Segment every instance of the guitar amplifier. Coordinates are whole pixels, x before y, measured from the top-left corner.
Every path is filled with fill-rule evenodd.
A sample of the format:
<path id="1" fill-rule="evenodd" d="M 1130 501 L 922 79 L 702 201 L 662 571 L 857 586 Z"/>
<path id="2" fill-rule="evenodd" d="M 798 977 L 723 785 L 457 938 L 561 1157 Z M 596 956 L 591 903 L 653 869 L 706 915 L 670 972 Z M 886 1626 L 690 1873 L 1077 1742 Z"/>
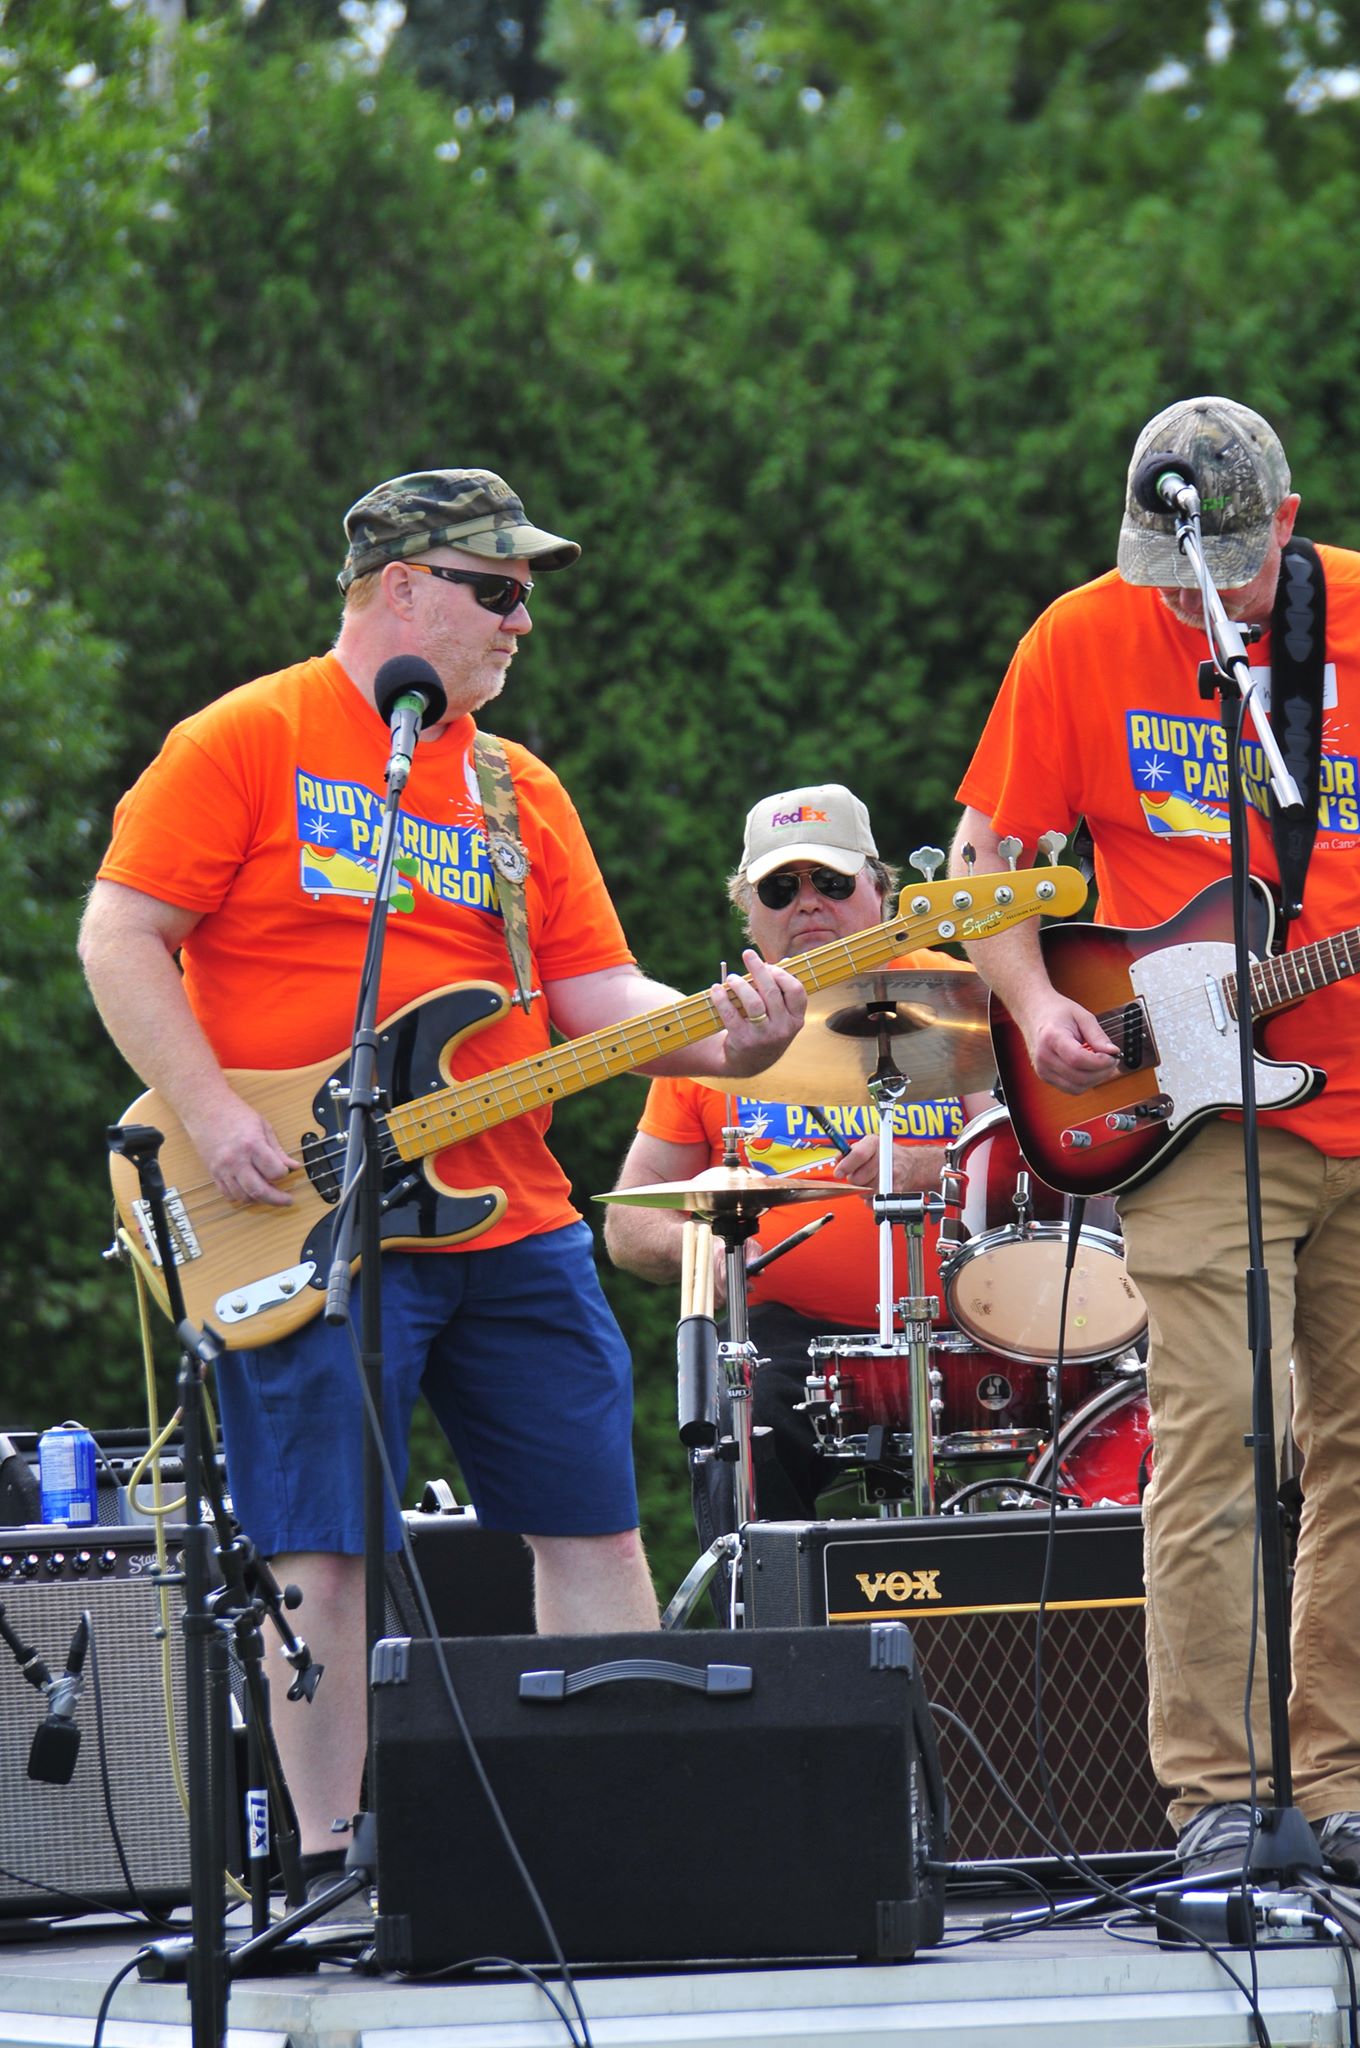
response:
<path id="1" fill-rule="evenodd" d="M 937 1756 L 908 1629 L 897 1627 L 453 1640 L 442 1645 L 472 1741 L 568 1961 L 612 1962 L 839 1955 L 903 1959 L 940 1938 L 942 1919 L 943 1810 Z M 374 1797 L 378 1842 L 377 1958 L 385 1967 L 423 1971 L 484 1955 L 547 1963 L 553 1950 L 496 1821 L 443 1688 L 431 1640 L 388 1639 L 374 1647 Z"/>
<path id="2" fill-rule="evenodd" d="M 534 1577 L 532 1553 L 520 1535 L 481 1528 L 473 1509 L 453 1504 L 439 1511 L 408 1511 L 403 1519 L 414 1560 L 439 1636 L 514 1635 L 534 1633 Z M 404 1550 L 388 1556 L 386 1567 L 386 1617 L 388 1633 L 421 1636 L 427 1633 Z"/>
<path id="3" fill-rule="evenodd" d="M 1046 1807 L 1034 1721 L 1036 1631 L 1047 1549 L 1048 1516 L 1039 1510 L 911 1519 L 749 1524 L 743 1534 L 746 1617 L 755 1628 L 858 1625 L 873 1619 L 902 1619 L 910 1624 L 932 1709 L 950 1807 L 953 1852 L 961 1861 L 1044 1857 L 1062 1845 Z M 1140 1855 L 1166 1851 L 1175 1842 L 1148 1755 L 1141 1516 L 1137 1508 L 1063 1510 L 1058 1516 L 1041 1643 L 1044 1756 L 1064 1829 L 1081 1855 Z M 1028 1827 L 1012 1809 L 1007 1792 L 1032 1822 Z M 986 1759 L 962 1731 L 960 1721 L 977 1737 Z"/>
<path id="4" fill-rule="evenodd" d="M 91 1614 L 92 1636 L 75 1723 L 82 1737 L 72 1779 L 66 1785 L 32 1781 L 26 1773 L 30 1746 L 47 1710 L 43 1696 L 23 1678 L 11 1651 L 0 1644 L 0 1822 L 0 1914 L 42 1915 L 180 1902 L 189 1897 L 188 1825 L 175 1789 L 162 1684 L 160 1598 L 151 1578 L 155 1541 L 146 1527 L 100 1526 L 87 1532 L 39 1526 L 8 1531 L 0 1551 L 0 1608 L 8 1628 L 58 1676 L 84 1610 Z M 172 1687 L 180 1761 L 187 1759 L 181 1586 L 168 1589 Z M 115 1825 L 131 1872 L 132 1890 L 118 1858 Z M 101 1732 L 109 1779 L 107 1794 L 99 1770 Z M 169 1531 L 173 1555 L 184 1532 Z"/>

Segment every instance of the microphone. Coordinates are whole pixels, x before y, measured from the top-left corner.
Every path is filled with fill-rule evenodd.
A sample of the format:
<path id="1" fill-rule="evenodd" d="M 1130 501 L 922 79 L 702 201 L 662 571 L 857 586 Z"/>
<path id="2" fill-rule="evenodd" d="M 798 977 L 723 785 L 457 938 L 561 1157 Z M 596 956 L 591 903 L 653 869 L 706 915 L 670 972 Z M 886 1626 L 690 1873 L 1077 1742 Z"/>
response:
<path id="1" fill-rule="evenodd" d="M 47 1685 L 48 1713 L 34 1735 L 26 1771 L 30 1779 L 50 1784 L 67 1785 L 72 1779 L 81 1743 L 81 1731 L 73 1718 L 83 1691 L 83 1667 L 90 1634 L 89 1612 L 83 1612 L 71 1642 L 64 1674 Z"/>
<path id="2" fill-rule="evenodd" d="M 1152 451 L 1140 462 L 1130 481 L 1130 492 L 1136 504 L 1145 510 L 1155 513 L 1171 512 L 1185 518 L 1197 517 L 1201 508 L 1196 470 L 1185 458 L 1167 451 Z"/>
<path id="3" fill-rule="evenodd" d="M 447 694 L 432 664 L 417 655 L 399 655 L 384 662 L 374 678 L 374 699 L 379 715 L 389 722 L 392 736 L 392 750 L 385 772 L 385 780 L 397 789 L 403 788 L 409 775 L 417 738 L 425 722 L 436 725 L 447 711 Z"/>

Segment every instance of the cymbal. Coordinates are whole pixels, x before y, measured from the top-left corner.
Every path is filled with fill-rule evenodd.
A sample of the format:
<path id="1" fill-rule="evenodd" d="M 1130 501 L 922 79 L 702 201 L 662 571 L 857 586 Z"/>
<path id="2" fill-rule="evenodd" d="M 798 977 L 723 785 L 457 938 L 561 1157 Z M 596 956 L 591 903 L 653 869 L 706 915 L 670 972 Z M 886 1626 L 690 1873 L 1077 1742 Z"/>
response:
<path id="1" fill-rule="evenodd" d="M 740 1167 L 717 1165 L 704 1170 L 691 1181 L 656 1184 L 620 1189 L 593 1198 L 597 1201 L 710 1214 L 759 1213 L 771 1207 L 856 1194 L 861 1192 L 847 1183 L 820 1179 L 770 1176 Z"/>
<path id="2" fill-rule="evenodd" d="M 878 1067 L 883 1044 L 906 1081 L 906 1100 L 926 1101 L 991 1088 L 997 1075 L 987 1019 L 988 991 L 979 974 L 972 970 L 901 969 L 857 976 L 810 995 L 804 1028 L 775 1063 L 742 1084 L 741 1092 L 769 1101 L 858 1104 L 871 1100 L 867 1083 Z M 724 1086 L 710 1077 L 698 1077 L 708 1086 Z"/>

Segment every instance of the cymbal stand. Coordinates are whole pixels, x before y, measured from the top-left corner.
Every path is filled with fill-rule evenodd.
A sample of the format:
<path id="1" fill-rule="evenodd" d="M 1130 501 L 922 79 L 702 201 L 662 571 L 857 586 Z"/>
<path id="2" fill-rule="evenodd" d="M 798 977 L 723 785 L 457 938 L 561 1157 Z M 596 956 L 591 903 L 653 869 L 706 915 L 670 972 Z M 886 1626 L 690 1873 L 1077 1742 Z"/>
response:
<path id="1" fill-rule="evenodd" d="M 741 1531 L 754 1517 L 756 1491 L 753 1464 L 752 1402 L 754 1370 L 759 1358 L 749 1337 L 745 1244 L 758 1230 L 762 1211 L 757 1197 L 750 1204 L 714 1212 L 705 1219 L 724 1250 L 728 1335 L 717 1343 L 717 1424 L 709 1445 L 700 1448 L 698 1454 L 733 1464 L 737 1529 L 717 1538 L 689 1570 L 661 1616 L 662 1629 L 682 1627 L 718 1571 L 727 1565 L 730 1594 L 729 1625 L 736 1626 L 740 1610 Z M 737 1126 L 724 1126 L 723 1166 L 739 1166 Z"/>
<path id="2" fill-rule="evenodd" d="M 939 1199 L 922 1194 L 897 1196 L 893 1187 L 895 1110 L 906 1094 L 907 1080 L 892 1060 L 886 1031 L 880 1031 L 880 1061 L 867 1086 L 879 1118 L 879 1182 L 872 1208 L 879 1227 L 879 1341 L 885 1350 L 895 1348 L 892 1233 L 894 1222 L 903 1225 L 907 1254 L 908 1295 L 897 1303 L 908 1360 L 912 1451 L 911 1504 L 916 1517 L 936 1514 L 934 1423 L 938 1391 L 931 1363 L 931 1334 L 938 1303 L 924 1294 L 923 1219 Z M 887 1512 L 901 1514 L 901 1501 L 885 1503 Z"/>

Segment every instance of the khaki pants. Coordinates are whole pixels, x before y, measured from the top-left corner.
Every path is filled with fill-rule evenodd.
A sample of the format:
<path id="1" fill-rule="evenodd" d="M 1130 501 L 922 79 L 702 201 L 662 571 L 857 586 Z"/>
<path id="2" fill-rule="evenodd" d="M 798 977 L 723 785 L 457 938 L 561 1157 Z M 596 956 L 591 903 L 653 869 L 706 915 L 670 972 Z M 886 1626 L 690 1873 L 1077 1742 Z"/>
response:
<path id="1" fill-rule="evenodd" d="M 1251 1619 L 1254 1494 L 1252 1453 L 1242 1442 L 1250 1429 L 1250 1371 L 1245 1312 L 1246 1235 L 1240 1125 L 1215 1119 L 1150 1183 L 1120 1198 L 1128 1267 L 1147 1299 L 1150 1315 L 1149 1393 L 1155 1445 L 1153 1477 L 1144 1502 L 1151 1757 L 1177 1829 L 1206 1803 L 1246 1800 L 1251 1786 L 1244 1711 Z M 1290 1356 L 1294 1359 L 1293 1430 L 1303 1461 L 1304 1509 L 1293 1592 L 1290 1720 L 1295 1802 L 1311 1820 L 1360 1808 L 1360 1159 L 1326 1157 L 1294 1134 L 1266 1128 L 1260 1132 L 1264 1255 L 1270 1282 L 1272 1366 L 1278 1441 L 1289 1424 Z M 1263 1624 L 1256 1645 L 1252 1719 L 1260 1799 L 1272 1800 Z"/>

